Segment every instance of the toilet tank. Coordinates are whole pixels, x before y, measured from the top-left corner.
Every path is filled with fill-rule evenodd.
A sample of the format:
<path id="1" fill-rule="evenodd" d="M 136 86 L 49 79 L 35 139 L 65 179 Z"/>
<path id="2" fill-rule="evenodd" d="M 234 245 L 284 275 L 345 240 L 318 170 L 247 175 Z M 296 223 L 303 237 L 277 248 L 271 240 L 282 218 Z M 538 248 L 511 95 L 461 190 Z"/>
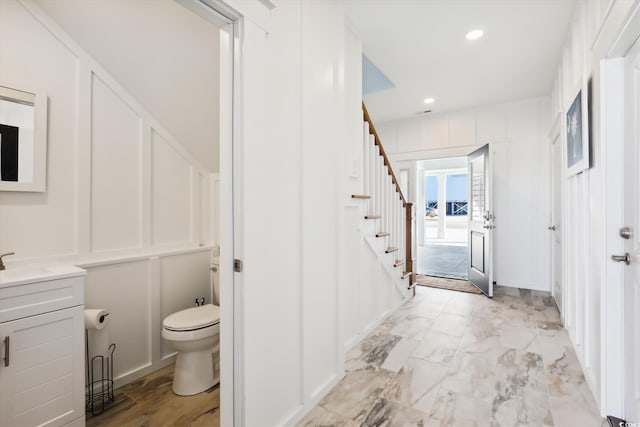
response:
<path id="1" fill-rule="evenodd" d="M 212 277 L 213 293 L 214 304 L 220 306 L 220 273 L 219 269 L 220 259 L 218 255 L 212 259 L 212 267 L 213 273 Z"/>

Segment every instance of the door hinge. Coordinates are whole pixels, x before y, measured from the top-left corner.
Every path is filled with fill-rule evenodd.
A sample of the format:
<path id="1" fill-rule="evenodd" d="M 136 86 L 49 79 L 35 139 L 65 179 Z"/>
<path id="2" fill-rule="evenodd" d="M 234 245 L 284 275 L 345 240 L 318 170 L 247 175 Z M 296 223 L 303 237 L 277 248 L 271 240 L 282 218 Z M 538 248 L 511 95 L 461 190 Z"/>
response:
<path id="1" fill-rule="evenodd" d="M 239 259 L 234 259 L 233 265 L 234 267 L 234 272 L 242 272 L 243 270 L 243 262 Z"/>

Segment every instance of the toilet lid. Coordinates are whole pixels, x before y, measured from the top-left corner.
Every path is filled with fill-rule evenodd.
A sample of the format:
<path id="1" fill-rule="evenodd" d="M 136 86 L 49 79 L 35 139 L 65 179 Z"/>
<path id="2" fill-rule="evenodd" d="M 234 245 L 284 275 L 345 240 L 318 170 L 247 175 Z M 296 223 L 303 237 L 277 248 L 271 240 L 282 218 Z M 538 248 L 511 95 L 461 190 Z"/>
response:
<path id="1" fill-rule="evenodd" d="M 219 307 L 211 304 L 208 304 L 197 307 L 195 307 L 179 311 L 170 315 L 163 320 L 163 328 L 174 331 L 186 331 L 200 329 L 214 325 L 219 323 Z"/>

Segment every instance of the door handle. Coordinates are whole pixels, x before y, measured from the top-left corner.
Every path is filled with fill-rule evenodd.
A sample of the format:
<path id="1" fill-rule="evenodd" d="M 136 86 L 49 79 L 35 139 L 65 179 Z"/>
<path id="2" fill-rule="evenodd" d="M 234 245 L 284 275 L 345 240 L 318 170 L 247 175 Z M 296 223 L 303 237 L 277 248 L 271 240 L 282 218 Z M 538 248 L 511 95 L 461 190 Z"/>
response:
<path id="1" fill-rule="evenodd" d="M 548 230 L 552 231 L 556 231 L 557 230 L 557 226 L 555 225 L 551 225 L 553 226 L 548 226 Z"/>
<path id="2" fill-rule="evenodd" d="M 624 255 L 612 255 L 611 258 L 614 262 L 623 262 L 627 265 L 629 265 L 631 261 L 629 253 L 625 253 Z"/>
<path id="3" fill-rule="evenodd" d="M 6 336 L 4 340 L 5 353 L 4 362 L 4 367 L 8 367 L 10 363 L 10 336 Z"/>

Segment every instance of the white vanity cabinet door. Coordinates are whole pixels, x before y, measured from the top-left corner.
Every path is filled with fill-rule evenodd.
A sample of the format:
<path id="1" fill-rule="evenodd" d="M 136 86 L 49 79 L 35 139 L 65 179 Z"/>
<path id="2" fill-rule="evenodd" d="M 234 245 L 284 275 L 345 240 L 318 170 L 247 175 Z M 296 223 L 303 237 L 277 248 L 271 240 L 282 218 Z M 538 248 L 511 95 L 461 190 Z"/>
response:
<path id="1" fill-rule="evenodd" d="M 78 306 L 11 321 L 0 324 L 0 427 L 44 426 L 61 426 L 81 417 L 84 421 L 84 319 L 82 306 Z M 9 336 L 9 366 L 5 366 L 6 348 L 4 338 Z"/>

